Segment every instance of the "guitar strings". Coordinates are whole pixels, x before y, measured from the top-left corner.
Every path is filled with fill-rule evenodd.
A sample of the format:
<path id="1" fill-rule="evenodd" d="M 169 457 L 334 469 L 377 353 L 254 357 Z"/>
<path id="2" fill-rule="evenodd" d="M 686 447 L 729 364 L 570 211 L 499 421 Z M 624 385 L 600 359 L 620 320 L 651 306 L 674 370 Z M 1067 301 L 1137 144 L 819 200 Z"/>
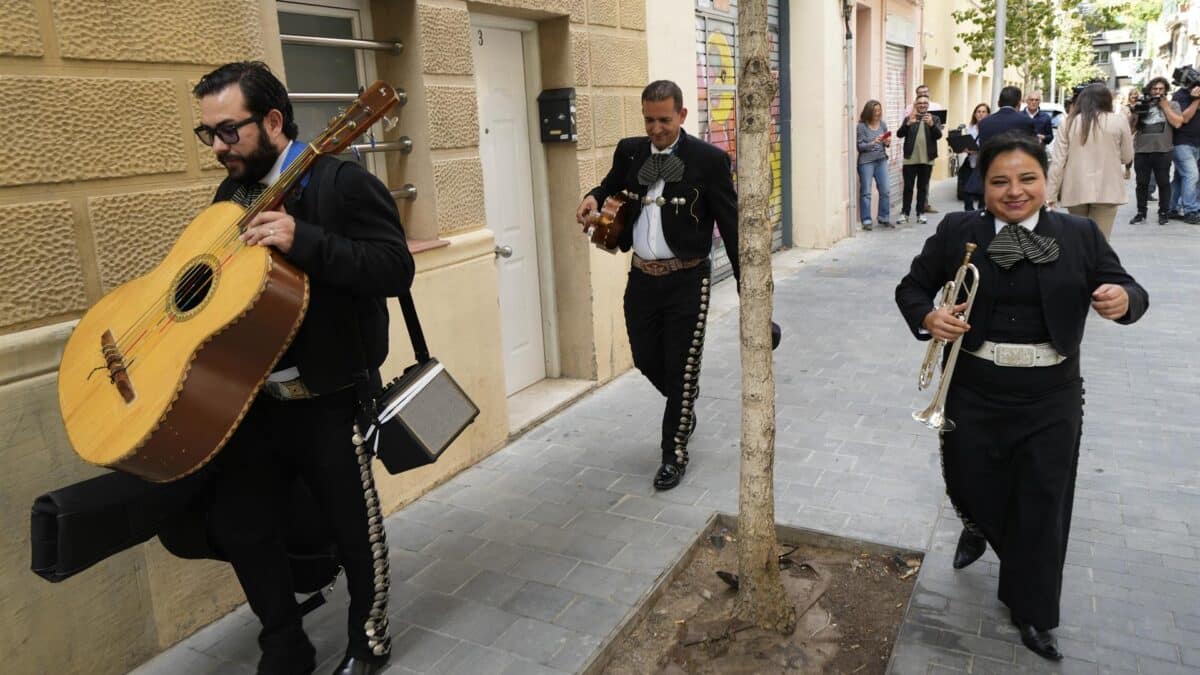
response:
<path id="1" fill-rule="evenodd" d="M 240 236 L 245 230 L 245 226 L 270 203 L 280 203 L 286 195 L 280 186 L 291 186 L 300 176 L 307 171 L 320 153 L 316 149 L 317 144 L 322 144 L 337 133 L 332 123 L 293 160 L 275 184 L 267 188 L 229 229 L 218 232 L 216 239 L 204 252 L 211 255 L 222 254 L 208 279 L 213 279 L 241 248 L 231 244 L 240 243 Z M 174 317 L 164 310 L 155 316 L 155 308 L 162 306 L 175 291 L 183 291 L 183 301 L 175 300 L 176 306 L 187 306 L 205 291 L 211 292 L 212 284 L 205 281 L 207 266 L 196 265 L 140 315 L 116 342 L 118 349 L 132 366 L 134 351 L 148 334 L 157 329 L 161 332 L 174 323 Z M 361 100 L 355 100 L 342 115 L 341 120 L 349 120 L 361 107 L 369 117 L 372 113 L 371 107 L 362 105 Z M 366 129 L 375 121 L 371 117 L 360 128 Z M 384 105 L 380 113 L 385 112 L 391 105 Z M 354 125 L 349 130 L 359 127 Z"/>
<path id="2" fill-rule="evenodd" d="M 220 229 L 213 243 L 201 252 L 221 257 L 217 268 L 212 270 L 215 276 L 239 249 L 230 250 L 230 244 L 237 242 L 247 223 L 269 203 L 278 197 L 280 190 L 273 187 L 265 190 L 233 224 L 233 227 Z M 151 331 L 162 326 L 165 319 L 169 325 L 175 321 L 169 313 L 161 312 L 155 316 L 149 316 L 173 294 L 171 288 L 166 293 L 159 297 L 122 336 L 118 344 L 127 357 L 132 353 L 138 342 Z M 185 307 L 195 300 L 206 286 L 201 282 L 208 268 L 197 266 L 187 272 L 173 287 L 182 293 L 182 297 L 174 303 Z M 138 332 L 138 336 L 132 343 L 128 342 L 129 337 Z M 285 174 L 280 183 L 291 178 Z M 147 326 L 147 317 L 153 322 Z"/>
<path id="3" fill-rule="evenodd" d="M 216 276 L 240 249 L 230 244 L 240 243 L 240 237 L 249 221 L 265 209 L 265 205 L 284 198 L 282 186 L 289 186 L 301 174 L 307 171 L 317 155 L 310 144 L 287 168 L 276 183 L 266 189 L 234 223 L 232 227 L 219 230 L 214 241 L 202 252 L 219 258 L 216 269 L 200 266 L 195 266 L 145 310 L 121 336 L 117 341 L 118 348 L 127 359 L 131 358 L 140 341 L 154 330 L 162 327 L 165 319 L 168 326 L 175 321 L 169 313 L 162 311 L 155 315 L 155 309 L 163 306 L 176 288 L 184 293 L 182 299 L 174 302 L 178 306 L 186 306 L 197 299 L 207 286 L 203 281 L 208 269 L 212 269 L 212 276 Z"/>

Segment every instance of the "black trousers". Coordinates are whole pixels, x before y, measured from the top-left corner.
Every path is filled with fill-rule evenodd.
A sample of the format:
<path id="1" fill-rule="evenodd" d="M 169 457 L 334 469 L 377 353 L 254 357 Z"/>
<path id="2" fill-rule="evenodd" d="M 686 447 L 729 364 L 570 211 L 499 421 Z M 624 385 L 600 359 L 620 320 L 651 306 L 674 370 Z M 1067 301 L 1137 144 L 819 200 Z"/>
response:
<path id="1" fill-rule="evenodd" d="M 348 624 L 349 653 L 362 659 L 381 661 L 389 645 L 386 639 L 387 554 L 369 460 L 360 465 L 352 439 L 355 407 L 353 388 L 307 400 L 279 401 L 260 393 L 237 431 L 213 462 L 211 519 L 214 540 L 229 558 L 250 605 L 262 624 L 259 642 L 263 652 L 262 669 L 272 672 L 291 672 L 312 656 L 312 648 L 303 631 L 285 548 L 284 533 L 288 517 L 292 481 L 297 473 L 313 492 L 335 536 L 340 562 L 345 571 L 350 597 Z"/>
<path id="2" fill-rule="evenodd" d="M 947 400 L 946 415 L 958 425 L 954 431 L 942 434 L 943 461 L 948 494 L 964 521 L 980 529 L 1000 559 L 999 599 L 1009 607 L 1013 617 L 1046 631 L 1058 625 L 1063 570 L 1070 529 L 1082 423 L 1082 387 L 1077 356 L 1057 366 L 1036 368 L 1004 368 L 968 354 L 960 355 Z"/>
<path id="3" fill-rule="evenodd" d="M 927 205 L 928 189 L 933 166 L 929 164 L 907 164 L 902 166 L 903 189 L 902 214 L 906 216 L 910 213 L 914 187 L 916 188 L 917 202 L 916 207 L 918 216 L 924 214 Z"/>
<path id="4" fill-rule="evenodd" d="M 711 279 L 709 260 L 705 260 L 695 268 L 673 272 L 662 276 L 653 276 L 631 268 L 624 298 L 625 318 L 634 364 L 666 399 L 662 422 L 661 438 L 662 462 L 683 465 L 688 463 L 687 444 L 695 424 L 695 403 L 699 390 L 699 379 Z"/>
<path id="5" fill-rule="evenodd" d="M 1158 153 L 1135 153 L 1134 166 L 1136 174 L 1136 188 L 1137 214 L 1147 214 L 1149 187 L 1152 177 L 1158 186 L 1159 214 L 1166 215 L 1169 210 L 1171 192 L 1170 181 L 1170 171 L 1172 164 L 1173 152 L 1162 152 Z"/>

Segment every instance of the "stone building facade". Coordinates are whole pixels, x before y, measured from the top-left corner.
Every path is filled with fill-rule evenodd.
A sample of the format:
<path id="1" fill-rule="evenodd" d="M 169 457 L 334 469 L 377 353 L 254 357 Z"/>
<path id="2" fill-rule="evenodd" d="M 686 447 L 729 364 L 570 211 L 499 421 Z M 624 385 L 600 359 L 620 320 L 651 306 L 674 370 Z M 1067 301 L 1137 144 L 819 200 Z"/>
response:
<path id="1" fill-rule="evenodd" d="M 642 131 L 638 95 L 648 78 L 645 0 L 328 0 L 326 8 L 264 0 L 109 0 L 10 0 L 0 15 L 0 120 L 9 133 L 0 151 L 0 409 L 0 522 L 9 534 L 0 544 L 0 593 L 8 608 L 0 622 L 0 649 L 7 672 L 123 672 L 235 607 L 243 599 L 230 570 L 222 564 L 176 560 L 155 541 L 122 553 L 58 585 L 47 584 L 29 573 L 28 509 L 35 495 L 100 473 L 77 458 L 67 443 L 56 401 L 57 363 L 74 321 L 103 294 L 154 266 L 179 233 L 208 202 L 224 171 L 191 133 L 198 112 L 189 90 L 201 75 L 224 62 L 252 58 L 267 62 L 290 83 L 309 74 L 289 71 L 281 24 L 308 25 L 301 16 L 354 17 L 354 37 L 401 42 L 401 52 L 352 50 L 360 70 L 406 91 L 407 102 L 376 141 L 412 140 L 412 152 L 370 152 L 369 163 L 396 193 L 418 268 L 414 294 L 431 348 L 465 387 L 484 412 L 439 463 L 394 478 L 379 473 L 384 504 L 391 512 L 493 451 L 540 414 L 631 367 L 620 305 L 628 259 L 590 248 L 572 220 L 578 199 L 607 169 L 617 140 Z M 482 94 L 478 51 L 485 35 L 509 45 L 503 70 L 524 74 L 524 87 L 513 96 L 526 104 L 528 143 L 496 163 L 485 112 L 506 79 Z M 507 186 L 509 167 L 527 160 L 528 221 L 522 235 L 536 253 L 533 278 L 506 297 L 503 260 L 495 255 L 506 216 L 487 207 L 488 190 Z M 539 91 L 574 87 L 578 138 L 574 143 L 538 143 L 536 99 Z M 512 381 L 516 349 L 506 345 L 504 317 L 518 315 L 534 304 L 543 318 L 522 335 L 542 348 L 523 380 Z M 392 348 L 384 376 L 397 374 L 412 358 L 399 311 L 393 311 Z M 302 139 L 321 130 L 301 128 Z"/>

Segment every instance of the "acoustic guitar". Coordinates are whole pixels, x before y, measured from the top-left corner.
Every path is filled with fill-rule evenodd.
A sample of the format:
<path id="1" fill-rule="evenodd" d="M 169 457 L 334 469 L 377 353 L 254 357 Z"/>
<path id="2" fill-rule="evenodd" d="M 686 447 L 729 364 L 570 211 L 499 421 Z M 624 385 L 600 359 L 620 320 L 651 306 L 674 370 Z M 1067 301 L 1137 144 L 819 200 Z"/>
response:
<path id="1" fill-rule="evenodd" d="M 626 190 L 606 198 L 600 210 L 590 215 L 584 227 L 590 241 L 600 249 L 606 252 L 615 254 L 618 250 L 619 238 L 627 225 L 628 215 L 631 210 L 632 196 Z"/>
<path id="2" fill-rule="evenodd" d="M 245 245 L 239 237 L 256 214 L 277 207 L 306 174 L 319 155 L 339 153 L 399 100 L 393 87 L 377 81 L 368 88 L 290 163 L 279 179 L 247 209 L 233 202 L 218 202 L 206 208 L 184 230 L 163 261 L 150 272 L 114 289 L 86 312 L 68 340 L 60 366 L 58 388 L 61 413 L 71 445 L 83 460 L 159 482 L 176 480 L 197 470 L 216 455 L 236 429 L 272 368 L 286 350 L 304 318 L 309 296 L 307 276 L 271 247 Z"/>

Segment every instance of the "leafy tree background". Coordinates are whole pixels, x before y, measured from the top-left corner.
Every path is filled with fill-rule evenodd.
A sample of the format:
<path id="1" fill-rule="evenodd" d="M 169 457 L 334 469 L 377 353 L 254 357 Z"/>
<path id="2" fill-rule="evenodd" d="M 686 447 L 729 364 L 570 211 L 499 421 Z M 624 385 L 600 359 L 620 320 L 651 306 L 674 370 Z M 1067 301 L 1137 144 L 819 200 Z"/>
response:
<path id="1" fill-rule="evenodd" d="M 1101 31 L 1128 28 L 1137 39 L 1144 39 L 1148 22 L 1157 18 L 1161 11 L 1161 0 L 1127 0 L 1089 3 L 1081 0 L 1008 0 L 1005 51 L 1005 62 L 1021 75 L 1023 90 L 1028 91 L 1048 84 L 1054 49 L 1058 55 L 1056 78 L 1059 87 L 1069 87 L 1104 74 L 1094 63 L 1092 35 Z M 969 58 L 985 68 L 992 62 L 997 0 L 982 0 L 977 7 L 953 12 L 954 21 L 969 28 L 957 34 L 962 44 L 954 46 L 956 52 L 967 49 Z"/>

